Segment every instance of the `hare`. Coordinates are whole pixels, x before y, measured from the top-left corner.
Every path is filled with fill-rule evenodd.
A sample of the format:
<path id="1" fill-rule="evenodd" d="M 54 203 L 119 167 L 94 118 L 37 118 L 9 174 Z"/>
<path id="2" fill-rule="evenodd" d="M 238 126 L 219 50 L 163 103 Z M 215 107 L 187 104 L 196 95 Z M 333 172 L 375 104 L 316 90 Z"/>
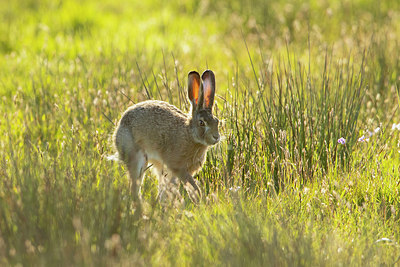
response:
<path id="1" fill-rule="evenodd" d="M 192 201 L 198 202 L 201 197 L 201 191 L 195 181 L 193 176 L 203 165 L 208 147 L 219 142 L 220 138 L 218 127 L 219 121 L 212 113 L 215 91 L 215 76 L 211 70 L 205 70 L 201 77 L 198 72 L 193 71 L 188 74 L 188 97 L 192 105 L 191 114 L 186 114 L 174 106 L 166 102 L 154 100 L 143 101 L 130 107 L 123 113 L 114 133 L 114 140 L 118 156 L 127 166 L 131 183 L 131 189 L 135 201 L 140 201 L 140 188 L 144 173 L 149 162 L 156 169 L 159 179 L 158 196 L 160 200 L 165 189 L 165 180 L 167 176 L 174 184 L 181 181 L 185 186 Z M 163 171 L 166 166 L 168 176 Z"/>

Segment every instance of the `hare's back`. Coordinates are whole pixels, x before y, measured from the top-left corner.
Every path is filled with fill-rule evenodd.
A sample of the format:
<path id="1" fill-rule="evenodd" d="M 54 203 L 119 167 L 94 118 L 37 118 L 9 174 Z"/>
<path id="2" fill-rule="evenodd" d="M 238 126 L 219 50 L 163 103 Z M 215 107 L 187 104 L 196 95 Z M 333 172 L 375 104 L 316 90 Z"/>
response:
<path id="1" fill-rule="evenodd" d="M 136 142 L 143 142 L 147 140 L 153 142 L 159 142 L 183 132 L 186 127 L 187 121 L 187 115 L 174 106 L 164 101 L 150 100 L 148 101 L 141 102 L 130 107 L 124 114 L 121 119 L 120 126 L 130 128 L 134 137 Z"/>

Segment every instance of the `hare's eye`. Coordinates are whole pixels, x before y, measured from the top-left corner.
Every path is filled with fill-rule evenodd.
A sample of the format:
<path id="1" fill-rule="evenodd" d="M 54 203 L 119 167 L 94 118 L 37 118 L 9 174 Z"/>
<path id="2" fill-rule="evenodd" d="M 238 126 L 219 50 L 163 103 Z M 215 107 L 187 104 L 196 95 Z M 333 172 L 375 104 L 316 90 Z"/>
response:
<path id="1" fill-rule="evenodd" d="M 201 126 L 205 126 L 205 122 L 203 120 L 199 120 L 199 125 Z"/>

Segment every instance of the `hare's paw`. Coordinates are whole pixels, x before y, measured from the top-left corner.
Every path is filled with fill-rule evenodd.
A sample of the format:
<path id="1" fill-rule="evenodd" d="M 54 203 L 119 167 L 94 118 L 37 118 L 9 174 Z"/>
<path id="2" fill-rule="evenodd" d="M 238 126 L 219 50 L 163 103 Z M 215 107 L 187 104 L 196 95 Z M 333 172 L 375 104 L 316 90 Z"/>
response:
<path id="1" fill-rule="evenodd" d="M 202 198 L 202 194 L 200 189 L 198 185 L 195 183 L 193 183 L 187 182 L 184 186 L 188 194 L 190 199 L 191 199 L 193 203 L 198 204 L 199 204 Z"/>

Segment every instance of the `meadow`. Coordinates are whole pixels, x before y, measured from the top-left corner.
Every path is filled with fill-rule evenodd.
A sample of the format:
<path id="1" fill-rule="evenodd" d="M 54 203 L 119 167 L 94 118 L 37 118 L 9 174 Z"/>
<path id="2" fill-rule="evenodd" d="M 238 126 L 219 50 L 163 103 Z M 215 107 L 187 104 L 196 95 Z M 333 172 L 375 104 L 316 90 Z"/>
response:
<path id="1" fill-rule="evenodd" d="M 293 0 L 162 1 L 94 0 L 0 0 L 0 266 L 311 266 L 400 266 L 400 42 L 400 3 L 396 0 L 311 0 L 307 1 Z M 143 213 L 138 217 L 132 204 L 127 169 L 120 163 L 106 159 L 114 152 L 111 136 L 122 113 L 129 105 L 148 99 L 166 100 L 185 111 L 191 110 L 186 96 L 188 71 L 201 71 L 212 68 L 216 76 L 215 113 L 222 122 L 220 130 L 224 138 L 219 144 L 209 149 L 206 162 L 196 178 L 201 184 L 203 199 L 199 205 L 194 205 L 182 187 L 182 198 L 163 208 L 157 201 L 157 179 L 148 170 L 142 189 L 145 203 Z"/>

